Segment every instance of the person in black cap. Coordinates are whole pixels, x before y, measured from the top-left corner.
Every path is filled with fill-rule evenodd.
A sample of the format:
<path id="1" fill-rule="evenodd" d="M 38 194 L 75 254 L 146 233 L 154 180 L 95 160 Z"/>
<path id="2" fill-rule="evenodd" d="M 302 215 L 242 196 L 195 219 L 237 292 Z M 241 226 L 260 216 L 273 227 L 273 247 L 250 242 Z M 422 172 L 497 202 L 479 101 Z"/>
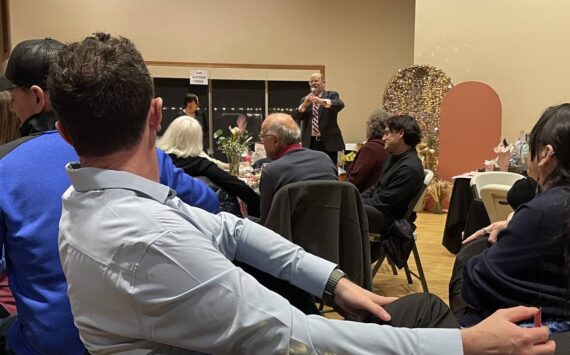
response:
<path id="1" fill-rule="evenodd" d="M 62 43 L 51 38 L 22 41 L 14 48 L 8 61 L 5 73 L 0 79 L 0 91 L 10 90 L 12 98 L 11 103 L 11 109 L 17 116 L 21 122 L 20 132 L 23 137 L 31 134 L 55 129 L 55 116 L 52 110 L 46 86 L 46 80 L 50 65 L 50 62 L 62 47 Z"/>
<path id="2" fill-rule="evenodd" d="M 0 147 L 0 250 L 4 249 L 6 255 L 0 264 L 0 272 L 6 271 L 11 289 L 17 305 L 17 314 L 0 320 L 0 354 L 62 354 L 83 355 L 85 350 L 73 321 L 67 293 L 67 283 L 62 270 L 57 248 L 59 224 L 61 213 L 61 196 L 70 184 L 64 169 L 65 164 L 78 158 L 72 147 L 63 140 L 55 129 L 56 116 L 53 112 L 46 81 L 48 73 L 63 44 L 51 38 L 29 40 L 19 43 L 13 50 L 8 62 L 5 74 L 0 80 L 0 90 L 11 90 L 11 109 L 22 123 L 21 132 L 23 137 Z M 161 182 L 172 187 L 188 203 L 214 213 L 219 210 L 216 195 L 202 182 L 195 180 L 173 165 L 169 157 L 162 151 L 156 150 L 160 172 Z"/>

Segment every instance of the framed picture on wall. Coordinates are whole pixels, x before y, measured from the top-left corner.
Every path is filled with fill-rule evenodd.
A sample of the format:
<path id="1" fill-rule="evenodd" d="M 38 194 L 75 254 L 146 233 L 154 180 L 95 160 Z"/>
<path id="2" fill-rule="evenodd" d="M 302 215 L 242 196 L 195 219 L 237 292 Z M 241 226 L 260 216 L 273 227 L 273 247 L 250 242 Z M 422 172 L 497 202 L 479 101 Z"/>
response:
<path id="1" fill-rule="evenodd" d="M 2 62 L 8 58 L 10 53 L 11 46 L 10 35 L 9 10 L 8 4 L 8 0 L 0 0 L 0 62 Z"/>

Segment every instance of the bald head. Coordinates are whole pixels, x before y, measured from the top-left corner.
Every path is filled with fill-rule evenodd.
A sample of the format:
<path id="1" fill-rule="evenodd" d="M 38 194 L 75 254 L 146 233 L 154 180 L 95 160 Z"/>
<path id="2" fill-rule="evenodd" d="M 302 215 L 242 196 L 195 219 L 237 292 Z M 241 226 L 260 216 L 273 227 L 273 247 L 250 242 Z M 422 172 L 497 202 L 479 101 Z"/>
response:
<path id="1" fill-rule="evenodd" d="M 268 116 L 263 122 L 261 129 L 261 134 L 264 138 L 264 143 L 268 156 L 273 159 L 272 157 L 273 153 L 277 153 L 282 149 L 293 144 L 299 143 L 301 138 L 301 133 L 299 128 L 290 115 L 282 113 L 276 113 Z"/>

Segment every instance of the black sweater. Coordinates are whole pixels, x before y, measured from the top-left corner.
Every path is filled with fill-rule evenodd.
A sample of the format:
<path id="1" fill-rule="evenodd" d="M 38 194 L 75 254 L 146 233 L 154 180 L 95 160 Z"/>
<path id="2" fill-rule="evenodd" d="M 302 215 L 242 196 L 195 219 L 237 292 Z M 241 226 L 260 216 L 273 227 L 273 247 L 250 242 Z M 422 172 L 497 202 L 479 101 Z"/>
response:
<path id="1" fill-rule="evenodd" d="M 396 219 L 403 218 L 411 201 L 418 193 L 423 183 L 425 172 L 414 148 L 413 149 L 397 155 L 392 155 L 384 165 L 381 178 L 371 187 L 361 194 L 363 204 L 374 206 L 376 208 L 386 215 Z"/>
<path id="2" fill-rule="evenodd" d="M 169 154 L 176 166 L 182 169 L 189 175 L 195 177 L 203 176 L 206 177 L 219 187 L 229 193 L 238 197 L 245 202 L 248 208 L 248 214 L 259 218 L 260 208 L 260 196 L 254 191 L 243 181 L 219 168 L 216 164 L 205 158 L 199 157 L 190 157 L 182 158 Z"/>

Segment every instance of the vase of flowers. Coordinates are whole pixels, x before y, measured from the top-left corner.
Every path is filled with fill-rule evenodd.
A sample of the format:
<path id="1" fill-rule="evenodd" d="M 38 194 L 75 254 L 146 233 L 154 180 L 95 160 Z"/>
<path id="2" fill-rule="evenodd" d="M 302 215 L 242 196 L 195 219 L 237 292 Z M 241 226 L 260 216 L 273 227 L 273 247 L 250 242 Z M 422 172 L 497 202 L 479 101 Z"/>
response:
<path id="1" fill-rule="evenodd" d="M 242 130 L 238 127 L 229 127 L 230 133 L 228 137 L 223 136 L 223 131 L 220 129 L 214 133 L 214 137 L 217 141 L 218 147 L 227 157 L 229 166 L 229 173 L 235 176 L 239 176 L 239 166 L 243 152 L 247 152 L 249 142 L 252 138 L 246 130 Z"/>

